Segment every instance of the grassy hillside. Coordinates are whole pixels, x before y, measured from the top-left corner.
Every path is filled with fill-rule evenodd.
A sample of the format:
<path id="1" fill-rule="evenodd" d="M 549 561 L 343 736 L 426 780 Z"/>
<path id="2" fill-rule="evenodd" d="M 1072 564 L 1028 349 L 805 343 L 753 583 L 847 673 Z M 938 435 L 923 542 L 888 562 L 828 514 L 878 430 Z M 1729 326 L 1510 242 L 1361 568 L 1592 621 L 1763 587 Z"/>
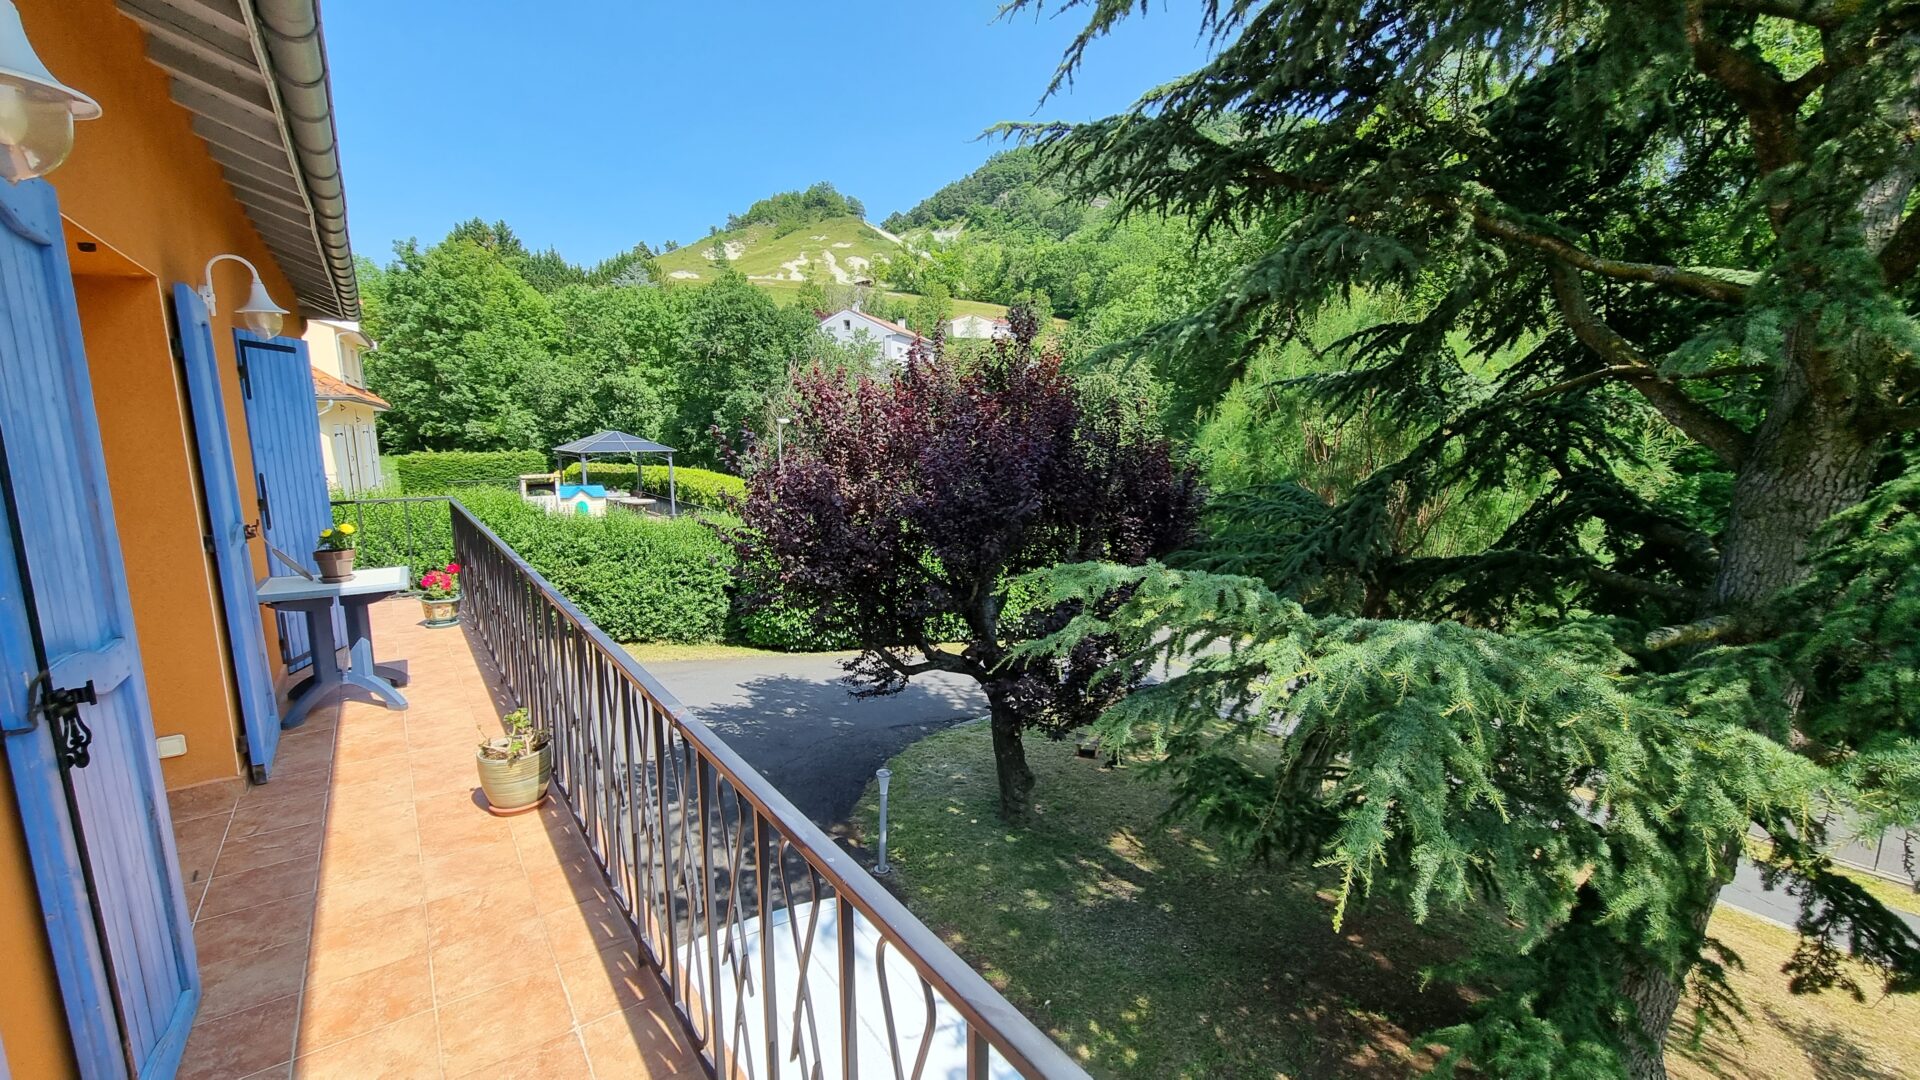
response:
<path id="1" fill-rule="evenodd" d="M 754 225 L 720 234 L 734 268 L 759 285 L 777 288 L 783 285 L 794 287 L 818 274 L 826 282 L 848 283 L 855 278 L 877 276 L 884 281 L 884 261 L 899 256 L 901 247 L 859 219 L 850 216 L 830 219 L 804 226 L 783 236 L 776 236 L 773 225 Z M 671 282 L 698 282 L 712 278 L 711 240 L 702 240 L 658 257 L 657 264 L 662 279 Z"/>
<path id="2" fill-rule="evenodd" d="M 874 277 L 886 283 L 884 260 L 902 257 L 905 249 L 863 221 L 849 216 L 820 221 L 779 237 L 771 225 L 753 225 L 723 233 L 719 239 L 727 246 L 732 267 L 784 305 L 796 302 L 799 288 L 814 275 L 823 275 L 827 283 L 847 283 L 857 277 Z M 704 240 L 656 257 L 660 278 L 669 285 L 703 284 L 713 279 L 712 241 Z M 997 304 L 956 298 L 951 302 L 954 316 L 977 314 L 992 318 L 1004 318 L 1007 308 Z M 890 291 L 891 296 L 913 301 L 915 294 Z"/>

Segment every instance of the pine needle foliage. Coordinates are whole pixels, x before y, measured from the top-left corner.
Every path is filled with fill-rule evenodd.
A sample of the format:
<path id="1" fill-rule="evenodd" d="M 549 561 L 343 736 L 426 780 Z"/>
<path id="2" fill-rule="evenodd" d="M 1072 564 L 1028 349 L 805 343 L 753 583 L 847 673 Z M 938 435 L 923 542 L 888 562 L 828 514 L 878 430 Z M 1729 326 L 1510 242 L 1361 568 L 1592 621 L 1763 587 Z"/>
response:
<path id="1" fill-rule="evenodd" d="M 1475 1024 L 1436 1036 L 1487 1075 L 1664 1077 L 1663 1041 L 1686 990 L 1707 1017 L 1734 1009 L 1706 923 L 1754 825 L 1773 841 L 1766 865 L 1800 895 L 1803 948 L 1786 973 L 1794 989 L 1847 988 L 1837 957 L 1847 951 L 1881 967 L 1887 989 L 1913 990 L 1920 942 L 1828 868 L 1820 848 L 1849 833 L 1920 820 L 1913 443 L 1920 421 L 1920 8 L 1910 0 L 1551 0 L 1201 0 L 1211 60 L 1118 115 L 1085 124 L 1015 124 L 1068 193 L 1110 196 L 1117 214 L 1177 217 L 1244 257 L 1210 299 L 1144 333 L 1140 344 L 1239 376 L 1253 352 L 1359 295 L 1406 297 L 1405 309 L 1334 342 L 1324 369 L 1294 381 L 1328 417 L 1397 423 L 1408 445 L 1327 500 L 1278 482 L 1223 501 L 1198 570 L 1071 568 L 1052 577 L 1053 596 L 1107 597 L 1040 648 L 1069 649 L 1083 632 L 1134 636 L 1142 658 L 1188 665 L 1107 712 L 1103 736 L 1156 742 L 1191 811 L 1250 855 L 1308 858 L 1340 869 L 1347 903 L 1390 898 L 1420 915 L 1436 904 L 1492 903 L 1518 926 L 1523 951 L 1496 964 L 1496 990 Z M 1501 494 L 1519 503 L 1499 535 L 1473 550 L 1433 551 L 1400 542 L 1401 507 Z M 1093 41 L 1150 6 L 1134 0 L 1016 1 L 1010 8 L 1075 8 L 1088 18 L 1053 85 L 1069 83 Z M 1285 765 L 1263 773 L 1240 750 L 1249 739 L 1279 740 Z"/>

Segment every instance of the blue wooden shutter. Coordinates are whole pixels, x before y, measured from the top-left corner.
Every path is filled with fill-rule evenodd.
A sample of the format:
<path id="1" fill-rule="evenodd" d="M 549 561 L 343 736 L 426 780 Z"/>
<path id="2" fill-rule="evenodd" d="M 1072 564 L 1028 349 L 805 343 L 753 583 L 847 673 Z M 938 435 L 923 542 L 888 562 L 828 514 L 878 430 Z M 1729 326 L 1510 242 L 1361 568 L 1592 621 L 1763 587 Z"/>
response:
<path id="1" fill-rule="evenodd" d="M 267 341 L 243 332 L 236 334 L 236 348 L 242 366 L 245 407 L 254 463 L 254 482 L 268 542 L 318 572 L 311 557 L 321 531 L 333 523 L 307 342 L 298 339 L 278 338 Z M 308 637 L 304 617 L 296 613 L 278 614 L 283 661 L 292 669 L 310 663 Z M 335 608 L 336 640 L 346 641 L 345 629 Z M 293 572 L 276 561 L 270 564 L 269 573 L 278 576 Z"/>
<path id="2" fill-rule="evenodd" d="M 211 544 L 219 574 L 221 597 L 245 733 L 254 779 L 264 782 L 269 777 L 281 732 L 275 690 L 267 654 L 245 521 L 210 322 L 203 302 L 191 286 L 175 283 L 173 299 L 191 409 Z"/>
<path id="3" fill-rule="evenodd" d="M 178 1064 L 199 998 L 199 981 L 106 473 L 55 193 L 43 180 L 0 189 L 0 457 L 12 538 L 0 543 L 0 593 L 0 649 L 13 675 L 0 699 L 0 722 L 78 1059 L 87 1077 L 170 1076 Z M 96 701 L 77 714 L 91 730 L 90 764 L 68 769 L 57 760 L 50 726 L 28 712 L 26 674 L 43 668 L 46 686 L 92 686 Z"/>

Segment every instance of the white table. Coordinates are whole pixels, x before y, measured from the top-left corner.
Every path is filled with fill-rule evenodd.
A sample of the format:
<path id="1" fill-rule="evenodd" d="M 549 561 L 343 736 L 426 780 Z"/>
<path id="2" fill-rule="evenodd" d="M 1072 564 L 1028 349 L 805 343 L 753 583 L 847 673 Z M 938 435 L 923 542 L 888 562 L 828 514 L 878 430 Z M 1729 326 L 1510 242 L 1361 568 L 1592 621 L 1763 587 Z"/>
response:
<path id="1" fill-rule="evenodd" d="M 373 694 L 391 709 L 406 709 L 407 701 L 398 688 L 410 681 L 403 665 L 378 664 L 374 661 L 368 607 L 373 603 L 407 589 L 411 581 L 409 567 L 397 566 L 362 569 L 344 582 L 311 581 L 296 575 L 271 577 L 257 585 L 258 602 L 276 609 L 301 612 L 308 626 L 313 675 L 291 688 L 291 706 L 281 721 L 283 730 L 303 725 L 313 707 L 338 686 L 357 686 Z M 348 639 L 349 665 L 344 671 L 339 666 L 331 612 L 336 602 L 342 606 Z"/>

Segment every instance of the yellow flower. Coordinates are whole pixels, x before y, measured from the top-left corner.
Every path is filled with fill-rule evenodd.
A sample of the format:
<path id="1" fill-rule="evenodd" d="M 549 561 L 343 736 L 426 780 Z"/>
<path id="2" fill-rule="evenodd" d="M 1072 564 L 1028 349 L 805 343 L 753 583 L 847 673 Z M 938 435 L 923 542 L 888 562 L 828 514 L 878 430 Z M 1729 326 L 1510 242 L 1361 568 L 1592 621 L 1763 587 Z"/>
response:
<path id="1" fill-rule="evenodd" d="M 343 523 L 337 527 L 342 535 L 351 535 L 356 531 L 356 527 L 351 523 Z"/>
<path id="2" fill-rule="evenodd" d="M 330 528 L 323 531 L 320 535 L 322 539 L 331 538 L 334 534 L 334 529 Z"/>

